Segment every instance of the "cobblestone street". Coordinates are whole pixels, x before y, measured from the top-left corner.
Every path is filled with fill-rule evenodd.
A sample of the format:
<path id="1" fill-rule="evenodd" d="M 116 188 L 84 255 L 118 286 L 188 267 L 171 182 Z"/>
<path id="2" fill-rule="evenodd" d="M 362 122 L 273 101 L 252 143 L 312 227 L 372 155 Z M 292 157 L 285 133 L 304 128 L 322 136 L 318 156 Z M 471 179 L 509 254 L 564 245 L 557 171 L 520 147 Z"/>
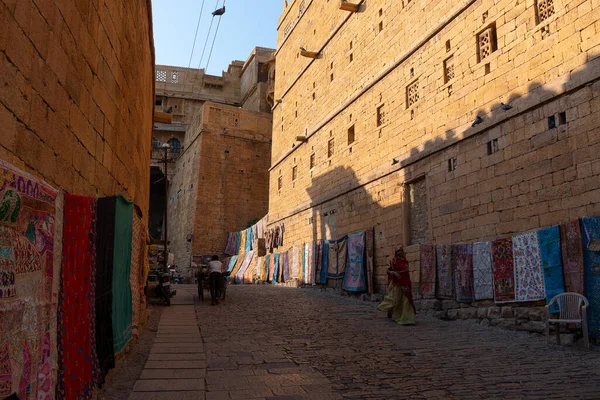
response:
<path id="1" fill-rule="evenodd" d="M 231 286 L 225 302 L 212 308 L 207 301 L 196 304 L 196 313 L 206 356 L 206 400 L 258 398 L 301 399 L 340 399 L 345 398 L 386 399 L 419 398 L 434 399 L 547 398 L 598 398 L 600 371 L 597 351 L 587 352 L 553 344 L 548 346 L 541 336 L 486 327 L 463 321 L 447 322 L 429 318 L 420 318 L 416 327 L 401 327 L 388 320 L 385 315 L 376 312 L 374 304 L 313 289 L 290 289 L 263 285 L 259 286 Z"/>

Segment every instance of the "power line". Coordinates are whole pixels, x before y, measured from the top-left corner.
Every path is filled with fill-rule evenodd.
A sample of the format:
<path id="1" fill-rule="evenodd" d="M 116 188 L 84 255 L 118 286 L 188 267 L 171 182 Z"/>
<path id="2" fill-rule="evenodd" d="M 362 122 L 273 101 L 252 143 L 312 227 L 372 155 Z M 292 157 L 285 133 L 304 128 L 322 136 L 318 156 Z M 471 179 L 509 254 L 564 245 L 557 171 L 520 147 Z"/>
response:
<path id="1" fill-rule="evenodd" d="M 202 3 L 200 12 L 199 16 L 196 30 L 192 49 L 188 66 L 188 70 L 191 66 L 191 64 L 195 48 L 195 46 L 199 29 L 199 28 L 201 22 L 201 18 L 203 13 L 204 3 L 205 5 L 205 0 L 203 0 Z"/>
<path id="2" fill-rule="evenodd" d="M 219 20 L 217 25 L 215 33 L 211 47 L 207 62 L 205 70 L 208 70 L 208 68 L 212 54 L 214 46 L 218 32 L 222 16 L 219 16 Z M 223 2 L 223 8 L 225 4 L 225 0 Z"/>
<path id="3" fill-rule="evenodd" d="M 200 61 L 198 67 L 198 69 L 200 69 L 205 52 L 210 36 L 210 34 L 214 20 L 214 16 L 212 19 L 211 17 L 211 21 L 207 35 L 204 46 Z M 216 11 L 218 9 L 219 1 L 221 0 L 217 0 L 216 2 L 215 9 Z"/>

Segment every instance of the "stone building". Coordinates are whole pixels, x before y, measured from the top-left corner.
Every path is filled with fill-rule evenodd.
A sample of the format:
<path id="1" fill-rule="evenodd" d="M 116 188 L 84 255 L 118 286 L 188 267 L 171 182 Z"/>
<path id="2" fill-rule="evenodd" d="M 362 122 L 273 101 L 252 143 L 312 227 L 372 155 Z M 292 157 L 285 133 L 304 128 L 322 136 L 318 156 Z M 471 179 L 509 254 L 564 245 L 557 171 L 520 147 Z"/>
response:
<path id="1" fill-rule="evenodd" d="M 168 156 L 173 162 L 169 164 L 168 219 L 170 250 L 175 256 L 175 263 L 180 266 L 189 266 L 192 255 L 221 254 L 224 249 L 228 232 L 244 229 L 252 222 L 263 217 L 268 210 L 268 170 L 270 162 L 272 117 L 267 99 L 268 73 L 262 71 L 275 50 L 256 47 L 246 62 L 233 61 L 220 77 L 205 74 L 203 70 L 164 66 L 157 66 L 155 111 L 172 113 L 173 124 L 154 123 L 151 200 L 151 232 L 155 238 L 161 238 L 163 225 L 164 191 L 162 159 L 165 153 L 161 147 L 165 142 L 171 145 Z"/>
<path id="2" fill-rule="evenodd" d="M 147 222 L 149 171 L 147 167 L 151 149 L 154 55 L 150 4 L 144 0 L 127 1 L 75 2 L 0 1 L 0 121 L 0 158 L 44 180 L 56 188 L 74 194 L 97 197 L 121 194 L 134 201 L 143 213 L 143 222 Z"/>
<path id="3" fill-rule="evenodd" d="M 418 243 L 454 243 L 491 239 L 564 222 L 583 216 L 600 214 L 600 5 L 594 0 L 472 0 L 450 1 L 417 0 L 325 1 L 298 0 L 287 2 L 279 23 L 273 117 L 273 139 L 269 200 L 269 224 L 286 223 L 284 249 L 318 239 L 330 239 L 375 226 L 377 291 L 384 291 L 386 261 L 396 246 L 405 244 L 411 252 Z M 412 280 L 420 279 L 416 270 Z"/>

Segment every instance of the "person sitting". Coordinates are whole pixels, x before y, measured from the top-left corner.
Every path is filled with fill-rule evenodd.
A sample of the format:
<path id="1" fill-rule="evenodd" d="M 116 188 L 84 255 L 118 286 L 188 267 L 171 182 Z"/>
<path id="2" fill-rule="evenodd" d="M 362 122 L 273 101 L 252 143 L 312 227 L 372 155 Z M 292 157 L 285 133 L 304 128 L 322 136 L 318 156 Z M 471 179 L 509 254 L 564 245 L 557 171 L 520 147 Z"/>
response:
<path id="1" fill-rule="evenodd" d="M 219 257 L 217 255 L 213 255 L 210 262 L 208 263 L 209 281 L 210 285 L 211 301 L 211 305 L 215 305 L 218 304 L 218 299 L 220 296 L 220 287 L 222 280 L 222 262 L 219 261 Z"/>

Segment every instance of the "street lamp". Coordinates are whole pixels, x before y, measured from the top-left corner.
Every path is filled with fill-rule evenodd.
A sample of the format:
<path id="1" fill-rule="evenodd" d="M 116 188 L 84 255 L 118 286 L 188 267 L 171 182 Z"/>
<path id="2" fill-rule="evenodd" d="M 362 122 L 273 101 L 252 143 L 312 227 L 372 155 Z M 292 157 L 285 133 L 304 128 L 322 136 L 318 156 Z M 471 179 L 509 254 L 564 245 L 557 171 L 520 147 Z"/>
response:
<path id="1" fill-rule="evenodd" d="M 164 222 L 165 227 L 164 230 L 164 255 L 163 266 L 165 271 L 168 271 L 168 234 L 168 152 L 171 147 L 167 142 L 162 145 L 162 149 L 164 149 L 164 159 L 163 157 L 165 180 L 164 178 L 165 186 L 165 199 Z"/>

